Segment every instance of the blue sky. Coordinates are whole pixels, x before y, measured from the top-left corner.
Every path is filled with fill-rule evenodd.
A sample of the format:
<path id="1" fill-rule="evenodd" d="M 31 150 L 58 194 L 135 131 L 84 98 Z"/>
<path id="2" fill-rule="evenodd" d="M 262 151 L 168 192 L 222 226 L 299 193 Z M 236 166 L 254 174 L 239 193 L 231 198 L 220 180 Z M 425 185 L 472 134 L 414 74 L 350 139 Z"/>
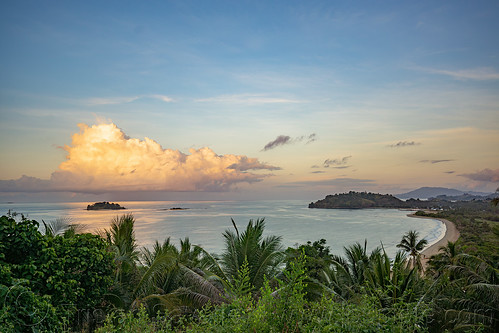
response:
<path id="1" fill-rule="evenodd" d="M 0 57 L 0 135 L 2 155 L 7 157 L 0 167 L 0 180 L 17 180 L 23 175 L 48 181 L 68 157 L 70 150 L 57 148 L 65 145 L 76 148 L 71 136 L 79 131 L 77 124 L 97 125 L 112 122 L 129 138 L 154 140 L 164 149 L 179 150 L 184 154 L 207 147 L 220 156 L 235 155 L 258 159 L 261 166 L 252 171 L 242 170 L 239 176 L 258 175 L 258 181 L 247 185 L 240 177 L 209 195 L 278 198 L 285 196 L 308 198 L 351 189 L 398 193 L 421 186 L 445 186 L 494 192 L 499 184 L 499 34 L 499 4 L 495 1 L 427 1 L 411 2 L 389 1 L 342 2 L 320 1 L 85 1 L 4 1 L 0 6 L 0 35 L 2 46 Z M 33 189 L 2 182 L 2 195 L 9 196 Z M 273 149 L 264 151 L 263 147 L 280 136 L 290 138 Z M 76 178 L 99 177 L 76 167 Z M 325 161 L 340 161 L 349 156 L 345 163 L 327 167 Z M 163 192 L 177 192 L 177 188 L 164 187 Z M 303 139 L 315 133 L 313 143 Z M 75 182 L 74 193 L 83 193 Z M 50 183 L 46 189 L 59 194 Z M 277 167 L 270 171 L 261 165 Z"/>

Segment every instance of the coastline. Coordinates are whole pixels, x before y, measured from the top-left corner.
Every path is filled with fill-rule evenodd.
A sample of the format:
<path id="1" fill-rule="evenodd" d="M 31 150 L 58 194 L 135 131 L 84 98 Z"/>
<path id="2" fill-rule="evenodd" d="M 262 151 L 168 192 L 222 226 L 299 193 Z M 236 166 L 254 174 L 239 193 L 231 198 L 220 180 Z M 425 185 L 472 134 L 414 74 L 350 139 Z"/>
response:
<path id="1" fill-rule="evenodd" d="M 426 266 L 428 261 L 431 256 L 438 254 L 440 246 L 446 246 L 448 242 L 456 242 L 460 236 L 460 234 L 456 227 L 454 223 L 448 220 L 440 218 L 429 217 L 421 216 L 417 216 L 413 214 L 407 214 L 408 217 L 428 219 L 438 220 L 444 224 L 446 229 L 445 233 L 442 238 L 430 246 L 425 248 L 421 253 L 423 257 L 422 260 L 424 266 Z"/>

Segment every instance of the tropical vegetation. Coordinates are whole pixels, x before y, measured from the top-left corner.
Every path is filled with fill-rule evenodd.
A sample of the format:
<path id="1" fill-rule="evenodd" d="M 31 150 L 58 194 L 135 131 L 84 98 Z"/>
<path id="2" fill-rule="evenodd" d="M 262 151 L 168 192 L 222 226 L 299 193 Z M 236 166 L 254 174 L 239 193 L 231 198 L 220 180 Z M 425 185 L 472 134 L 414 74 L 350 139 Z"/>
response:
<path id="1" fill-rule="evenodd" d="M 467 221 L 456 222 L 462 237 L 455 243 L 448 242 L 425 268 L 419 257 L 426 243 L 414 230 L 402 235 L 397 254 L 390 259 L 382 245 L 372 248 L 365 242 L 345 246 L 342 253 L 332 253 L 324 238 L 284 249 L 280 236 L 265 235 L 265 219 L 251 220 L 243 230 L 232 220 L 232 227 L 223 233 L 224 249 L 220 255 L 209 253 L 186 238 L 175 242 L 168 237 L 148 248 L 140 248 L 135 238 L 135 217 L 130 214 L 114 217 L 109 228 L 96 235 L 85 233 L 81 227 L 63 219 L 42 224 L 11 214 L 0 217 L 0 332 L 301 332 L 494 332 L 499 330 L 499 270 L 496 250 L 498 209 L 492 206 L 487 212 L 446 213 L 450 220 L 454 215 Z M 473 222 L 481 230 L 490 230 L 483 234 L 484 238 L 475 248 L 470 245 L 468 229 Z"/>

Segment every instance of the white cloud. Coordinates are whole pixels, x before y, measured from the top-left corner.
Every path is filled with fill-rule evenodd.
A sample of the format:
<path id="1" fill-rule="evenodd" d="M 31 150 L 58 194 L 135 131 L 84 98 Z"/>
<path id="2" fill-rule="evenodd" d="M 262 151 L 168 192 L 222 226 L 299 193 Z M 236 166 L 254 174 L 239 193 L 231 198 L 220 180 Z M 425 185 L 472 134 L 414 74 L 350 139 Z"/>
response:
<path id="1" fill-rule="evenodd" d="M 100 193 L 122 191 L 228 191 L 236 184 L 242 182 L 251 183 L 261 181 L 270 174 L 254 173 L 259 170 L 279 170 L 279 168 L 243 155 L 217 155 L 211 148 L 190 149 L 189 154 L 185 154 L 177 150 L 163 149 L 160 144 L 149 138 L 142 140 L 129 137 L 113 123 L 88 126 L 80 123 L 80 132 L 73 135 L 71 145 L 63 147 L 67 152 L 67 160 L 59 165 L 58 170 L 52 173 L 50 180 L 42 180 L 37 178 L 24 176 L 16 180 L 0 180 L 0 192 L 26 192 L 61 191 L 91 193 Z"/>

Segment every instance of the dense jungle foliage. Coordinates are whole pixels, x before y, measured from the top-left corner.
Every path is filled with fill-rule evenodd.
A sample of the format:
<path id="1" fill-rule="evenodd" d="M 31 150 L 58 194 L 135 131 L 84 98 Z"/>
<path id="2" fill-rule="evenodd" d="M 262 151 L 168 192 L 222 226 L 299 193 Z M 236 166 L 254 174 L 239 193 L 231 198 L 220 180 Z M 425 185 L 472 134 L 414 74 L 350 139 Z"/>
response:
<path id="1" fill-rule="evenodd" d="M 150 248 L 139 248 L 135 239 L 133 214 L 118 216 L 111 221 L 110 228 L 97 235 L 82 233 L 78 225 L 69 225 L 60 220 L 42 224 L 12 214 L 0 217 L 0 332 L 375 332 L 495 332 L 499 330 L 499 274 L 497 253 L 499 214 L 494 206 L 485 211 L 443 211 L 434 216 L 453 220 L 462 234 L 457 243 L 447 243 L 425 268 L 419 255 L 426 243 L 412 230 L 401 236 L 400 251 L 391 259 L 380 246 L 368 252 L 367 242 L 345 246 L 343 253 L 332 253 L 324 238 L 284 249 L 279 236 L 264 236 L 265 224 L 264 219 L 250 220 L 245 229 L 239 230 L 236 223 L 223 233 L 224 251 L 218 255 L 209 253 L 184 238 L 177 247 L 169 237 Z"/>

